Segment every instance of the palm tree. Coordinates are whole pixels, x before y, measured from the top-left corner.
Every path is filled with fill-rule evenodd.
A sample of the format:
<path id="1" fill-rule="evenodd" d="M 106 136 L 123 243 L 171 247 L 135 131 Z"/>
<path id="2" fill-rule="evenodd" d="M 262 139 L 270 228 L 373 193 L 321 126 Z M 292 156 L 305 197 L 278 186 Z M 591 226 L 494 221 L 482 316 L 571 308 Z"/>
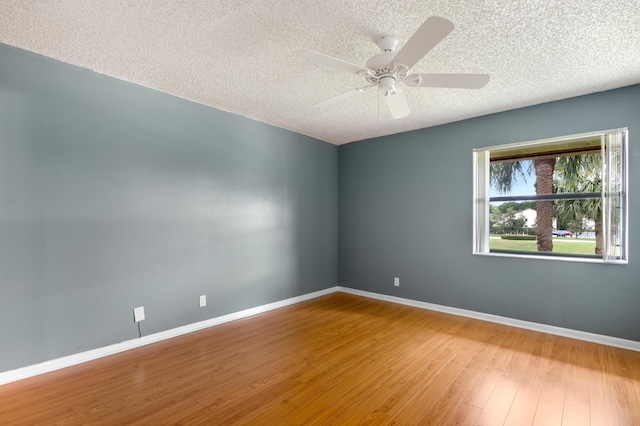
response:
<path id="1" fill-rule="evenodd" d="M 538 231 L 537 246 L 538 244 L 538 251 L 549 252 L 553 251 L 553 242 L 552 238 L 553 224 L 553 211 L 554 201 L 549 200 L 545 201 L 536 201 L 536 207 L 537 215 L 536 220 Z M 536 184 L 535 182 L 536 195 L 548 195 L 553 193 L 553 178 L 556 159 L 552 157 L 533 161 L 536 173 Z"/>
<path id="2" fill-rule="evenodd" d="M 601 170 L 602 158 L 600 154 L 589 154 L 561 157 L 557 160 L 554 178 L 554 185 L 557 193 L 596 193 L 602 191 L 602 183 Z M 600 197 L 589 199 L 563 200 L 556 203 L 555 215 L 557 219 L 566 222 L 580 218 L 586 218 L 594 221 L 596 238 L 595 254 L 602 254 L 603 246 L 602 217 L 602 205 Z"/>
<path id="3" fill-rule="evenodd" d="M 513 184 L 520 178 L 526 181 L 526 177 L 535 169 L 536 180 L 535 185 L 536 195 L 545 195 L 552 194 L 554 189 L 553 182 L 554 169 L 557 158 L 545 158 L 531 161 L 519 161 L 492 163 L 490 173 L 491 185 L 501 193 L 505 193 L 510 192 Z M 538 230 L 537 241 L 538 251 L 547 252 L 551 252 L 553 248 L 552 232 L 553 228 L 553 201 L 536 201 L 536 208 L 537 214 L 536 223 Z"/>

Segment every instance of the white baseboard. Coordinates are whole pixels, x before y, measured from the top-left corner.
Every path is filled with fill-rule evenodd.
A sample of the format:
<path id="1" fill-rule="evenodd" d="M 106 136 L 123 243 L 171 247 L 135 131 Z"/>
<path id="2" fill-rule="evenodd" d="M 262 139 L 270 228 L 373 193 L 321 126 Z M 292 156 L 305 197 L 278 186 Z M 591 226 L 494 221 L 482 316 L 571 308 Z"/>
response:
<path id="1" fill-rule="evenodd" d="M 461 316 L 531 330 L 575 339 L 640 352 L 640 342 L 603 335 L 532 322 L 505 317 L 457 308 L 386 295 L 338 286 L 338 291 L 384 301 Z"/>
<path id="2" fill-rule="evenodd" d="M 150 335 L 87 351 L 0 373 L 0 385 L 20 380 L 89 361 L 203 329 L 273 310 L 336 292 L 341 292 L 404 305 L 487 321 L 530 330 L 611 346 L 640 352 L 640 342 L 553 326 L 520 320 L 489 314 L 386 295 L 339 286 L 315 292 L 252 308 L 203 321 L 186 325 Z"/>
<path id="3" fill-rule="evenodd" d="M 164 340 L 207 328 L 291 305 L 338 291 L 338 286 L 327 289 L 244 310 L 199 322 L 190 324 L 150 335 L 79 353 L 0 373 L 0 385 L 5 384 L 78 364 Z"/>

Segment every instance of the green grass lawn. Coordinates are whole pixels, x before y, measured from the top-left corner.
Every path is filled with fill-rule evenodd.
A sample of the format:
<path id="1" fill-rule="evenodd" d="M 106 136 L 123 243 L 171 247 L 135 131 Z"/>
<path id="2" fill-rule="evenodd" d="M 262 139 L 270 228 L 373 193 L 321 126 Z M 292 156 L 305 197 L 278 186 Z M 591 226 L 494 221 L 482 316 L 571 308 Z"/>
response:
<path id="1" fill-rule="evenodd" d="M 587 254 L 595 254 L 595 239 L 577 239 L 558 237 L 553 237 L 553 252 L 562 253 Z M 498 235 L 497 238 L 491 238 L 489 243 L 490 249 L 529 251 L 537 251 L 537 243 L 535 240 L 529 241 L 507 240 L 500 239 Z"/>

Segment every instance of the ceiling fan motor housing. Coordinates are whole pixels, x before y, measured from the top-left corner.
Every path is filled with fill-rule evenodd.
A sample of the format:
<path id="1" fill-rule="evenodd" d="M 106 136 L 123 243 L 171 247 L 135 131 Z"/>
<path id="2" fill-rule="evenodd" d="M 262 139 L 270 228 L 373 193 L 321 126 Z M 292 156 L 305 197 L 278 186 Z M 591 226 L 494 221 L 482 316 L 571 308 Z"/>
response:
<path id="1" fill-rule="evenodd" d="M 393 70 L 392 62 L 396 54 L 395 52 L 383 52 L 372 57 L 368 60 L 366 64 L 366 68 L 372 70 L 377 74 L 381 73 L 390 72 Z"/>
<path id="2" fill-rule="evenodd" d="M 395 84 L 398 80 L 402 81 L 406 76 L 406 68 L 393 63 L 396 53 L 391 51 L 387 51 L 374 56 L 367 61 L 366 66 L 369 69 L 373 71 L 374 75 L 367 75 L 366 77 L 369 83 L 373 84 L 377 84 L 385 96 L 396 93 Z"/>

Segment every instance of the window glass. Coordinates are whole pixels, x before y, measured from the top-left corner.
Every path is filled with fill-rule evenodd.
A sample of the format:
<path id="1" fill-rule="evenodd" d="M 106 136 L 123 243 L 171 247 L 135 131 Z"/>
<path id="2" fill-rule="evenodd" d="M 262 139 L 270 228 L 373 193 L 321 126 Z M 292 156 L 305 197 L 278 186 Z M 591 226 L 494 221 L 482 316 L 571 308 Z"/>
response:
<path id="1" fill-rule="evenodd" d="M 533 255 L 540 256 L 626 262 L 626 129 L 606 132 L 474 150 L 474 254 Z"/>

